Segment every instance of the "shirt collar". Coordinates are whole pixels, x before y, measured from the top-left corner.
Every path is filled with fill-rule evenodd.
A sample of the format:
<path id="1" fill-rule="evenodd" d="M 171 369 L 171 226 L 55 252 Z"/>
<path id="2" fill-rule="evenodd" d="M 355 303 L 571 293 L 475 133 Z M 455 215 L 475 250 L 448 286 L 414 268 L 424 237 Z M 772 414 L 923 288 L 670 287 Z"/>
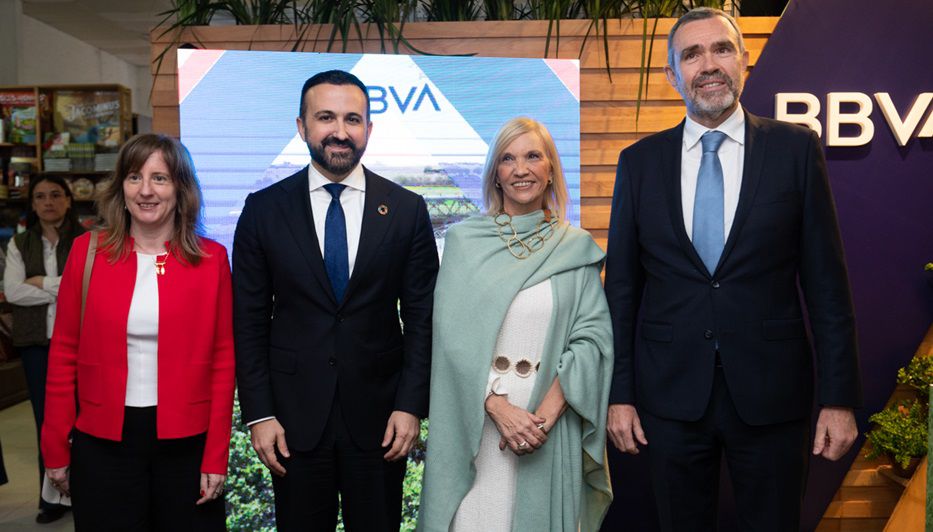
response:
<path id="1" fill-rule="evenodd" d="M 745 119 L 743 110 L 741 105 L 739 104 L 732 114 L 722 123 L 715 130 L 723 132 L 731 139 L 740 145 L 744 145 L 745 135 Z M 692 120 L 688 115 L 685 120 L 683 135 L 683 142 L 687 150 L 693 149 L 700 140 L 703 134 L 711 129 Z"/>
<path id="2" fill-rule="evenodd" d="M 350 188 L 365 192 L 366 186 L 365 176 L 361 162 L 340 182 Z M 324 176 L 311 164 L 308 165 L 309 186 L 309 190 L 313 191 L 323 187 L 323 186 L 332 182 Z"/>

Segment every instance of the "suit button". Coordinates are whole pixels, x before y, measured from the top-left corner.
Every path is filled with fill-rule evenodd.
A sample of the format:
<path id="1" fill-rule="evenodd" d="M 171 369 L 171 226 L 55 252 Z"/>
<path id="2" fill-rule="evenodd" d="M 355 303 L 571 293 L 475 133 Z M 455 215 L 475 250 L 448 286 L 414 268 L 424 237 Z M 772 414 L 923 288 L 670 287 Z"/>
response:
<path id="1" fill-rule="evenodd" d="M 336 316 L 336 320 L 340 323 L 344 322 L 344 316 L 341 314 L 337 314 Z"/>
<path id="2" fill-rule="evenodd" d="M 336 360 L 336 359 L 332 357 L 328 359 L 328 364 L 331 366 L 336 366 L 337 361 Z"/>
<path id="3" fill-rule="evenodd" d="M 707 339 L 712 339 L 714 335 L 712 330 L 705 330 L 704 333 L 704 338 Z"/>
<path id="4" fill-rule="evenodd" d="M 716 289 L 720 288 L 720 283 L 717 281 L 713 281 L 711 284 L 712 288 Z"/>

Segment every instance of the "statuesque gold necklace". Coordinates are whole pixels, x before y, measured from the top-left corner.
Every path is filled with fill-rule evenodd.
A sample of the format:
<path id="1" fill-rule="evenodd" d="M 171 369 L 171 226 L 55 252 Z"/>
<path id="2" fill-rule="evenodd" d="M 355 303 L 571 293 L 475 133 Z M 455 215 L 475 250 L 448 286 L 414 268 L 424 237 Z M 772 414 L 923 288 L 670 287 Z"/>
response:
<path id="1" fill-rule="evenodd" d="M 519 237 L 518 233 L 512 224 L 512 216 L 502 211 L 493 219 L 498 227 L 498 233 L 500 237 L 506 244 L 508 250 L 516 259 L 526 259 L 537 251 L 543 248 L 545 242 L 554 235 L 554 227 L 560 220 L 549 211 L 545 209 L 543 217 L 532 234 L 523 239 Z"/>

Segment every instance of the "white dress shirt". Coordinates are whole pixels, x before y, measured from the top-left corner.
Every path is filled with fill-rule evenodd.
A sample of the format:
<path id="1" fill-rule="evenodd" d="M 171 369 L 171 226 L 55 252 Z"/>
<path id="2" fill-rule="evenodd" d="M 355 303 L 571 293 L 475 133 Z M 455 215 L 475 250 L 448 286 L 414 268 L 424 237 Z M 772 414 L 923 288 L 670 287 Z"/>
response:
<path id="1" fill-rule="evenodd" d="M 346 185 L 340 196 L 340 201 L 345 217 L 349 269 L 348 274 L 352 276 L 358 249 L 364 207 L 366 182 L 362 165 L 358 164 L 340 184 Z M 332 199 L 331 195 L 323 186 L 332 182 L 315 169 L 313 165 L 309 165 L 309 189 L 314 225 L 322 257 L 324 253 L 325 233 L 325 223 L 327 211 Z"/>
<path id="2" fill-rule="evenodd" d="M 739 105 L 730 117 L 714 129 L 725 134 L 726 138 L 720 146 L 718 153 L 723 172 L 724 241 L 728 239 L 737 208 L 741 186 L 744 160 L 745 120 L 741 105 Z M 694 206 L 698 176 L 702 155 L 701 137 L 710 129 L 694 121 L 689 116 L 685 119 L 681 159 L 681 184 L 683 217 L 687 236 L 692 240 Z"/>
<path id="3" fill-rule="evenodd" d="M 348 274 L 352 275 L 359 244 L 365 199 L 366 180 L 362 165 L 358 164 L 340 183 L 346 185 L 340 196 L 340 202 L 345 216 L 348 256 Z M 308 167 L 309 181 L 309 189 L 314 225 L 322 257 L 324 256 L 325 231 L 326 214 L 333 196 L 323 186 L 332 182 L 315 169 L 310 163 Z M 248 427 L 270 419 L 274 419 L 274 415 L 246 422 Z"/>
<path id="4" fill-rule="evenodd" d="M 137 252 L 137 275 L 127 321 L 127 363 L 128 367 L 125 406 L 144 407 L 156 406 L 158 402 L 158 370 L 157 355 L 158 343 L 159 299 L 157 277 L 155 263 L 157 256 Z"/>
<path id="5" fill-rule="evenodd" d="M 43 236 L 42 239 L 44 267 L 46 272 L 51 272 L 53 275 L 45 275 L 41 289 L 24 282 L 26 278 L 24 260 L 13 239 L 9 241 L 7 252 L 7 260 L 4 275 L 4 292 L 7 302 L 23 306 L 31 306 L 48 304 L 47 315 L 47 338 L 52 337 L 56 308 L 56 303 L 61 277 L 57 275 L 57 260 L 55 248 L 50 241 Z"/>

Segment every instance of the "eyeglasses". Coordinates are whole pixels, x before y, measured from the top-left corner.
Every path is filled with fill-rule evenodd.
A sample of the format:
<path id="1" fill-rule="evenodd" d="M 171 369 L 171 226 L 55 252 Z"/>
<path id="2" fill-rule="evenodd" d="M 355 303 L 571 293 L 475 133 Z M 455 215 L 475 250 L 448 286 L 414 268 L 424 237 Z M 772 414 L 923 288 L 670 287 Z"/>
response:
<path id="1" fill-rule="evenodd" d="M 540 362 L 533 364 L 529 359 L 525 358 L 520 359 L 513 364 L 509 358 L 503 355 L 498 355 L 493 362 L 493 368 L 497 373 L 504 374 L 508 373 L 513 368 L 516 375 L 523 378 L 527 378 L 533 372 L 537 372 L 540 366 Z"/>

